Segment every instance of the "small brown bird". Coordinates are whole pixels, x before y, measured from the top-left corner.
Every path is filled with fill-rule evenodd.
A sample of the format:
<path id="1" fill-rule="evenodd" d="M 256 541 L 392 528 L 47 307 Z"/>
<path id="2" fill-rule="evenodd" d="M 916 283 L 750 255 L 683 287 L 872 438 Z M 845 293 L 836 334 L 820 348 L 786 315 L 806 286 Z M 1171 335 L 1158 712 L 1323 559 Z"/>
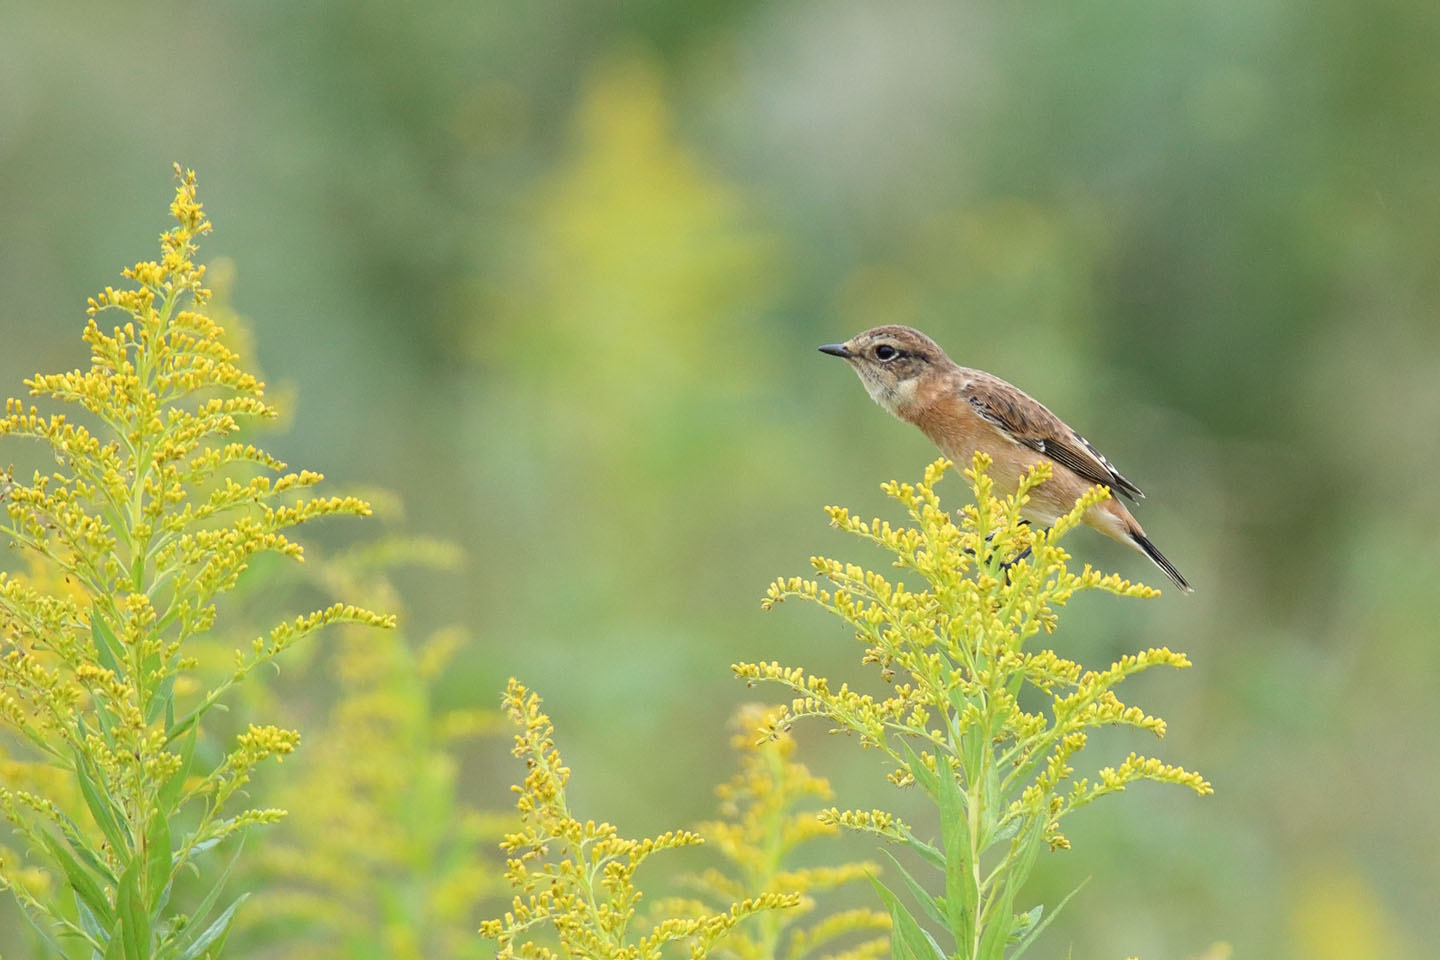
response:
<path id="1" fill-rule="evenodd" d="M 1031 493 L 1024 519 L 1049 527 L 1090 487 L 1100 483 L 1133 501 L 1145 496 L 1090 443 L 1040 403 L 1012 384 L 983 371 L 958 366 L 927 335 L 906 326 L 890 325 L 869 329 L 844 343 L 821 346 L 819 351 L 846 359 L 873 399 L 895 417 L 919 427 L 949 460 L 967 465 L 978 449 L 993 459 L 990 474 L 998 490 L 1011 494 L 1034 464 L 1047 457 L 1052 463 L 1052 478 Z M 1146 555 L 1183 591 L 1193 592 L 1189 583 L 1149 539 L 1124 504 L 1114 496 L 1088 510 L 1084 523 Z"/>

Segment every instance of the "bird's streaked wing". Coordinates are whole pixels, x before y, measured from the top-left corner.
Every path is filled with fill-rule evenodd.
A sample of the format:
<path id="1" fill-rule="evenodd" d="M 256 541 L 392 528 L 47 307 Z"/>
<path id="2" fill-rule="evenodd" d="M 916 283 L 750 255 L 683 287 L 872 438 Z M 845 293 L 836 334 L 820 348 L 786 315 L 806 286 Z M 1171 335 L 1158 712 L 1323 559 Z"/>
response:
<path id="1" fill-rule="evenodd" d="M 982 418 L 1012 439 L 1052 459 L 1091 483 L 1104 485 L 1134 500 L 1144 496 L 1140 489 L 1121 475 L 1109 461 L 1084 438 L 1036 400 L 1007 382 L 980 371 L 967 371 L 966 381 L 960 390 L 961 395 Z"/>

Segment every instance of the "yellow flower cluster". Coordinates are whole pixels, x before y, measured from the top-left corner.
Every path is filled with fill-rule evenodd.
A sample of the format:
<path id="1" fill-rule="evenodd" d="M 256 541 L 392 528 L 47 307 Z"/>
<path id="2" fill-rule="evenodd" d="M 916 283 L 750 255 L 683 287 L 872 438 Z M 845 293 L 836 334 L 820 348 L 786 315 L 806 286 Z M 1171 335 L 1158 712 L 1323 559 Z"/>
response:
<path id="1" fill-rule="evenodd" d="M 203 910 L 184 917 L 169 905 L 172 880 L 199 855 L 249 826 L 278 820 L 279 810 L 231 811 L 225 808 L 258 762 L 293 751 L 299 735 L 269 726 L 251 726 L 228 752 L 218 745 L 197 751 L 209 714 L 235 685 L 302 637 L 335 621 L 391 626 L 393 619 L 342 603 L 283 625 L 236 654 L 234 669 L 205 689 L 191 650 L 215 629 L 217 595 L 233 588 L 257 554 L 269 551 L 300 560 L 304 554 L 286 531 L 323 516 L 369 514 L 369 505 L 354 497 L 303 497 L 322 477 L 312 472 L 285 473 L 284 463 L 232 438 L 246 419 L 275 417 L 258 378 L 244 370 L 206 306 L 205 268 L 193 262 L 197 240 L 212 228 L 196 198 L 195 176 L 178 168 L 172 228 L 162 235 L 160 257 L 123 271 L 134 286 L 107 289 L 89 301 L 83 339 L 90 349 L 89 367 L 27 379 L 30 397 L 79 406 L 82 423 L 16 399 L 6 401 L 0 437 L 35 440 L 54 463 L 26 478 L 0 473 L 0 538 L 25 554 L 31 566 L 26 574 L 0 572 L 0 734 L 0 752 L 14 740 L 16 764 L 56 766 L 67 780 L 34 803 L 0 789 L 4 811 L 35 859 L 72 891 L 80 910 L 20 893 L 37 887 L 24 870 L 0 865 L 0 888 L 12 889 L 44 929 L 75 939 L 98 956 L 198 956 L 225 934 L 237 902 L 203 925 Z M 227 757 L 207 772 L 196 756 Z M 187 826 L 185 835 L 171 838 L 171 822 Z M 119 313 L 107 331 L 101 319 Z"/>
<path id="2" fill-rule="evenodd" d="M 239 883 L 254 891 L 229 938 L 229 949 L 241 956 L 264 956 L 277 960 L 341 960 L 372 953 L 394 960 L 489 960 L 494 950 L 474 933 L 485 901 L 493 902 L 505 892 L 494 844 L 515 825 L 512 816 L 470 808 L 460 797 L 459 740 L 498 733 L 503 723 L 496 710 L 442 709 L 432 690 L 469 637 L 461 628 L 444 629 L 418 643 L 398 630 L 381 633 L 350 623 L 328 639 L 328 656 L 292 665 L 286 672 L 291 685 L 335 695 L 326 718 L 307 726 L 303 761 L 265 800 L 292 812 L 237 869 Z M 452 544 L 389 534 L 335 553 L 313 554 L 304 566 L 278 565 L 267 571 L 266 590 L 247 592 L 255 617 L 267 618 L 268 594 L 302 589 L 333 597 L 364 596 L 387 609 L 399 609 L 402 600 L 393 575 L 401 566 L 436 574 L 456 568 L 463 558 Z M 377 516 L 399 514 L 399 502 L 384 493 L 375 495 Z"/>
<path id="3" fill-rule="evenodd" d="M 726 869 L 709 869 L 692 880 L 704 896 L 702 901 L 665 901 L 666 912 L 703 914 L 707 903 L 730 901 L 758 893 L 800 895 L 794 910 L 766 912 L 731 934 L 714 955 L 739 960 L 763 960 L 783 956 L 795 960 L 822 955 L 832 960 L 865 960 L 888 953 L 889 915 L 861 908 L 827 915 L 805 927 L 799 922 L 817 909 L 817 896 L 881 872 L 873 861 L 804 867 L 793 864 L 797 850 L 817 838 L 833 836 L 839 829 L 835 823 L 822 819 L 813 804 L 833 799 L 831 784 L 794 759 L 796 741 L 783 731 L 757 741 L 754 731 L 768 728 L 779 710 L 751 703 L 736 711 L 732 744 L 740 754 L 741 772 L 716 788 L 722 819 L 701 823 L 696 829 L 726 862 Z"/>
<path id="4" fill-rule="evenodd" d="M 1040 913 L 1015 914 L 1010 907 L 1042 841 L 1054 848 L 1069 847 L 1058 825 L 1064 814 L 1141 779 L 1184 785 L 1202 795 L 1212 790 L 1200 775 L 1134 755 L 1118 767 L 1061 789 L 1073 771 L 1069 762 L 1086 743 L 1086 731 L 1097 726 L 1132 726 L 1163 737 L 1165 722 L 1119 700 L 1113 689 L 1126 678 L 1154 666 L 1187 667 L 1187 657 L 1162 647 L 1123 657 L 1106 669 L 1089 671 L 1049 649 L 1031 649 L 1028 641 L 1057 627 L 1057 610 L 1079 591 L 1101 590 L 1125 597 L 1152 598 L 1159 591 L 1090 569 L 1072 571 L 1059 541 L 1109 491 L 1094 487 L 1048 530 L 1035 530 L 1020 518 L 1029 494 L 1050 475 L 1047 463 L 1037 465 L 1010 498 L 995 496 L 986 456 L 979 453 L 965 474 L 976 500 L 954 515 L 942 508 L 934 487 L 951 464 L 943 460 L 930 464 L 920 484 L 886 484 L 883 490 L 909 514 L 909 524 L 860 520 L 839 506 L 826 509 L 833 525 L 882 548 L 913 584 L 834 559 L 812 558 L 819 579 L 783 578 L 771 585 L 762 604 L 767 609 L 787 599 L 802 598 L 830 610 L 852 628 L 864 648 L 862 663 L 875 665 L 890 691 L 879 698 L 778 663 L 740 663 L 732 669 L 741 680 L 779 684 L 794 694 L 790 705 L 756 725 L 761 737 L 779 736 L 797 719 L 818 716 L 889 758 L 893 783 L 920 786 L 940 809 L 943 835 L 938 845 L 924 841 L 884 813 L 828 813 L 828 821 L 884 836 L 902 838 L 947 876 L 946 896 L 929 912 L 958 939 L 961 957 L 998 957 L 1005 944 L 1038 934 Z M 905 906 L 890 898 L 899 952 L 930 956 Z M 921 889 L 906 875 L 913 895 Z"/>
<path id="5" fill-rule="evenodd" d="M 569 810 L 565 790 L 571 772 L 563 764 L 553 741 L 554 730 L 538 696 L 511 678 L 503 702 L 504 709 L 517 727 L 514 754 L 525 761 L 529 771 L 522 786 L 515 787 L 521 829 L 506 836 L 501 848 L 509 855 L 506 876 L 516 893 L 508 912 L 481 925 L 481 935 L 498 942 L 498 960 L 517 958 L 609 960 L 659 960 L 671 944 L 684 944 L 692 958 L 706 957 L 741 921 L 763 911 L 797 906 L 799 895 L 765 892 L 734 902 L 720 912 L 658 919 L 644 936 L 630 932 L 642 895 L 633 878 L 638 867 L 654 852 L 703 843 L 701 835 L 687 831 L 674 831 L 641 841 L 622 838 L 611 824 L 577 820 Z"/>

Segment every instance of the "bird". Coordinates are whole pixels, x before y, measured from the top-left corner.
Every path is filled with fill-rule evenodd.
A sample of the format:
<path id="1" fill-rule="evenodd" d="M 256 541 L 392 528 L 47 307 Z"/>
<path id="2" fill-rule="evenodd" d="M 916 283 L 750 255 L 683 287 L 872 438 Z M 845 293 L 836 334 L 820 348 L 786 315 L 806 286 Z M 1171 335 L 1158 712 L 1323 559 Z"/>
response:
<path id="1" fill-rule="evenodd" d="M 998 490 L 1013 493 L 1030 468 L 1043 460 L 1051 461 L 1051 478 L 1031 492 L 1021 518 L 1047 527 L 1072 509 L 1076 500 L 1094 485 L 1105 485 L 1115 494 L 1136 501 L 1145 495 L 1087 440 L 1025 391 L 990 373 L 957 365 L 928 335 L 903 325 L 885 325 L 869 329 L 844 342 L 819 346 L 820 352 L 845 359 L 876 403 L 900 420 L 915 425 L 953 462 L 968 463 L 977 450 L 991 457 L 990 475 Z M 1112 497 L 1088 509 L 1082 520 L 1089 526 L 1147 556 L 1181 591 L 1194 592 L 1190 584 L 1149 538 L 1120 498 Z"/>

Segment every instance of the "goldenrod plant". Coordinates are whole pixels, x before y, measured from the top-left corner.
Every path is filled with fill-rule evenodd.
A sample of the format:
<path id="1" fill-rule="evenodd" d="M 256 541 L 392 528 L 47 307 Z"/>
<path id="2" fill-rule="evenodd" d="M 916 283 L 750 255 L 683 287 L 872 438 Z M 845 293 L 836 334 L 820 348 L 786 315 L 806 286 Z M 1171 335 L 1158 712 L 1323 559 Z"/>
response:
<path id="1" fill-rule="evenodd" d="M 255 556 L 269 551 L 299 561 L 304 552 L 286 531 L 320 517 L 370 512 L 360 498 L 307 495 L 322 475 L 287 465 L 233 437 L 246 419 L 274 417 L 258 379 L 244 370 L 206 309 L 205 268 L 193 262 L 197 239 L 212 228 L 196 198 L 195 176 L 178 168 L 172 228 L 161 236 L 161 256 L 123 271 L 132 284 L 93 297 L 83 338 L 90 351 L 89 368 L 26 380 L 31 396 L 74 406 L 76 416 L 9 399 L 0 436 L 36 440 L 54 463 L 25 479 L 8 470 L 0 480 L 0 536 L 43 574 L 0 573 L 0 723 L 13 764 L 50 768 L 54 790 L 0 786 L 0 806 L 29 855 L 0 865 L 0 885 L 18 900 L 49 954 L 131 960 L 191 960 L 218 955 L 244 894 L 221 901 L 229 870 L 216 847 L 285 814 L 279 809 L 246 807 L 245 789 L 258 763 L 292 753 L 300 734 L 265 723 L 251 724 L 228 744 L 214 742 L 210 720 L 236 685 L 326 624 L 345 622 L 388 628 L 393 619 L 342 602 L 280 624 L 235 650 L 230 669 L 212 681 L 197 673 L 191 648 L 219 631 L 215 598 L 234 587 Z M 177 877 L 192 870 L 203 879 L 193 902 L 171 903 Z"/>
<path id="2" fill-rule="evenodd" d="M 524 760 L 529 771 L 522 786 L 515 787 L 521 829 L 507 836 L 502 845 L 508 856 L 506 875 L 516 894 L 507 913 L 482 925 L 481 935 L 498 943 L 497 960 L 524 958 L 543 960 L 649 960 L 686 954 L 694 960 L 709 956 L 740 922 L 764 910 L 792 908 L 799 903 L 799 895 L 768 892 L 746 897 L 715 913 L 662 917 L 641 934 L 632 929 L 643 894 L 635 881 L 636 870 L 654 853 L 703 843 L 702 837 L 690 831 L 674 831 L 644 840 L 625 839 L 610 823 L 578 820 L 570 811 L 565 792 L 570 773 L 555 748 L 553 727 L 538 696 L 512 678 L 503 699 L 504 710 L 518 728 L 513 755 Z"/>
<path id="3" fill-rule="evenodd" d="M 697 831 L 725 862 L 724 868 L 712 868 L 693 878 L 703 897 L 690 908 L 700 912 L 708 904 L 728 902 L 758 893 L 799 895 L 799 903 L 794 909 L 761 912 L 740 926 L 713 953 L 730 960 L 873 960 L 889 953 L 890 915 L 867 907 L 819 912 L 820 897 L 880 873 L 880 865 L 867 860 L 826 866 L 800 866 L 797 853 L 815 840 L 836 836 L 840 827 L 819 818 L 819 811 L 835 799 L 831 784 L 795 759 L 797 744 L 786 732 L 757 739 L 755 730 L 769 727 L 778 708 L 749 703 L 736 711 L 732 744 L 740 756 L 740 772 L 716 788 L 722 818 L 697 825 Z M 664 907 L 671 913 L 686 908 L 682 901 Z"/>
<path id="4" fill-rule="evenodd" d="M 1055 631 L 1058 611 L 1079 591 L 1100 590 L 1124 597 L 1151 598 L 1159 591 L 1084 567 L 1076 574 L 1059 542 L 1109 490 L 1094 487 L 1048 530 L 1036 530 L 1020 519 L 1027 496 L 1050 475 L 1044 463 L 1034 468 L 1011 497 L 996 497 L 982 453 L 965 472 L 976 500 L 954 516 L 942 507 L 934 488 L 950 464 L 937 460 L 918 485 L 889 483 L 882 488 L 909 513 L 909 525 L 862 521 L 840 507 L 827 508 L 833 525 L 894 554 L 894 565 L 914 578 L 914 587 L 853 564 L 817 557 L 811 564 L 831 588 L 800 578 L 778 580 L 768 591 L 765 608 L 792 597 L 815 602 L 844 620 L 864 646 L 863 663 L 876 667 L 889 692 L 878 697 L 778 663 L 740 663 L 733 669 L 746 681 L 781 684 L 795 694 L 789 707 L 769 719 L 764 729 L 776 736 L 797 719 L 819 717 L 888 759 L 890 780 L 899 787 L 918 786 L 938 810 L 939 839 L 931 843 L 885 811 L 829 811 L 825 820 L 902 842 L 943 878 L 938 893 L 895 860 L 901 889 L 874 883 L 893 920 L 892 951 L 896 960 L 999 960 L 1021 956 L 1064 905 L 1021 907 L 1022 890 L 1041 850 L 1069 848 L 1060 823 L 1071 813 L 1140 779 L 1182 785 L 1203 796 L 1213 790 L 1200 775 L 1135 753 L 1091 778 L 1072 779 L 1072 762 L 1094 727 L 1123 724 L 1163 737 L 1165 721 L 1122 703 L 1113 690 L 1122 680 L 1154 666 L 1188 667 L 1187 657 L 1163 647 L 1127 655 L 1102 670 L 1086 670 L 1076 661 L 1029 643 L 1037 634 Z M 921 909 L 917 920 L 899 894 L 907 893 Z"/>
<path id="5" fill-rule="evenodd" d="M 302 764 L 266 798 L 293 811 L 250 860 L 241 879 L 256 891 L 231 940 L 246 956 L 306 960 L 454 960 L 494 955 L 474 933 L 482 901 L 497 901 L 506 890 L 494 846 L 515 824 L 513 816 L 468 807 L 457 795 L 458 748 L 475 737 L 497 735 L 504 721 L 495 710 L 441 709 L 432 690 L 469 638 L 461 628 L 445 628 L 416 644 L 401 630 L 380 633 L 346 624 L 325 653 L 289 680 L 310 693 L 335 694 L 325 719 L 316 722 Z M 387 610 L 404 612 L 392 575 L 409 568 L 437 575 L 454 569 L 463 558 L 454 544 L 394 534 L 272 573 L 251 599 L 266 606 L 272 593 L 313 590 L 326 597 L 364 595 Z M 379 517 L 395 522 L 401 512 L 397 498 L 378 493 L 367 496 Z"/>

